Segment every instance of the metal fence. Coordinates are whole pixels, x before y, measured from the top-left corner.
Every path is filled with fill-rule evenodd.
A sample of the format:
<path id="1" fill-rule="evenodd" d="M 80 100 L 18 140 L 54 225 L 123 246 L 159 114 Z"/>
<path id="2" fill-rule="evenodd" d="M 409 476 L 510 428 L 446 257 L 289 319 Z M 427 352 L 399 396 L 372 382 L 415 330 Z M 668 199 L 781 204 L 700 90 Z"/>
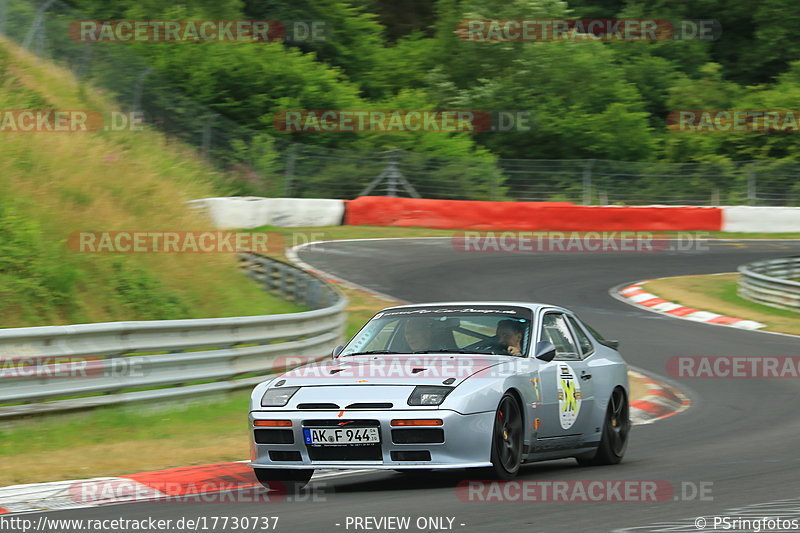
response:
<path id="1" fill-rule="evenodd" d="M 335 306 L 342 298 L 342 294 L 335 290 L 322 280 L 290 264 L 256 254 L 240 254 L 240 268 L 244 270 L 246 274 L 261 284 L 265 290 L 282 298 L 307 307 L 311 309 L 320 309 Z"/>
<path id="2" fill-rule="evenodd" d="M 0 32 L 36 54 L 68 66 L 81 81 L 100 88 L 115 99 L 121 110 L 143 112 L 148 124 L 195 148 L 227 175 L 221 186 L 226 194 L 350 199 L 362 194 L 416 196 L 427 198 L 541 201 L 564 201 L 583 204 L 762 205 L 800 205 L 800 163 L 768 160 L 732 162 L 683 163 L 614 161 L 595 159 L 549 160 L 449 157 L 398 150 L 375 152 L 338 149 L 291 142 L 287 135 L 278 135 L 273 131 L 250 129 L 232 121 L 221 113 L 179 93 L 144 57 L 137 55 L 141 49 L 125 43 L 81 43 L 70 39 L 68 29 L 71 21 L 87 18 L 58 0 L 0 0 Z"/>
<path id="3" fill-rule="evenodd" d="M 738 291 L 739 295 L 752 301 L 773 307 L 800 312 L 800 257 L 785 258 L 760 261 L 741 266 L 738 269 L 741 274 Z"/>
<path id="4" fill-rule="evenodd" d="M 346 299 L 339 291 L 312 275 L 289 265 L 249 254 L 243 260 L 254 278 L 263 282 L 268 289 L 316 308 L 310 311 L 286 314 L 208 319 L 124 322 L 19 328 L 0 330 L 0 405 L 0 420 L 29 415 L 140 401 L 163 401 L 201 396 L 252 386 L 269 374 L 298 364 L 302 361 L 323 357 L 341 342 L 344 332 Z"/>

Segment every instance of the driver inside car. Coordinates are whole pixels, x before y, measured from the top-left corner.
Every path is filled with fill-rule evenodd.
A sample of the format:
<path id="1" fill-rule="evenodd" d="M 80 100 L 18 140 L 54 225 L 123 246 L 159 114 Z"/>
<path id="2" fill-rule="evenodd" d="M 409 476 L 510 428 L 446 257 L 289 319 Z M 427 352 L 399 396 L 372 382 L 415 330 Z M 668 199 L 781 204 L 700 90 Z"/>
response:
<path id="1" fill-rule="evenodd" d="M 429 350 L 432 349 L 434 324 L 430 319 L 424 318 L 411 318 L 406 323 L 404 329 L 404 335 L 406 343 L 412 352 Z"/>
<path id="2" fill-rule="evenodd" d="M 498 321 L 496 337 L 499 344 L 506 346 L 506 350 L 510 355 L 519 356 L 522 354 L 521 345 L 525 327 L 523 323 L 513 320 L 505 320 Z"/>
<path id="3" fill-rule="evenodd" d="M 479 351 L 483 350 L 502 351 L 510 355 L 519 356 L 522 354 L 521 344 L 525 330 L 525 324 L 516 320 L 504 319 L 498 322 L 495 336 L 469 346 L 470 349 Z"/>

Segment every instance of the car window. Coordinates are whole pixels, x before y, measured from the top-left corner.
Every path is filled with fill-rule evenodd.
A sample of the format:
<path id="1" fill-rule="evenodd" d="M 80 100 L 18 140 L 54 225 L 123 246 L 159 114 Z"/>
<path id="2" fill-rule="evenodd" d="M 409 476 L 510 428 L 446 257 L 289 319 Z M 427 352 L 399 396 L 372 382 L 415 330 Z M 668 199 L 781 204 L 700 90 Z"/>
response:
<path id="1" fill-rule="evenodd" d="M 397 319 L 381 323 L 373 322 L 368 323 L 357 335 L 348 346 L 351 351 L 384 350 L 388 348 L 391 339 L 397 328 L 399 320 L 395 320 Z"/>
<path id="2" fill-rule="evenodd" d="M 584 358 L 594 352 L 594 346 L 576 319 L 570 316 L 568 319 L 571 325 Z"/>
<path id="3" fill-rule="evenodd" d="M 410 307 L 388 309 L 376 314 L 370 322 L 356 334 L 342 351 L 341 356 L 364 352 L 413 353 L 435 352 L 480 353 L 518 356 L 525 353 L 530 342 L 532 316 L 529 309 L 514 306 L 477 305 L 428 306 L 417 308 Z"/>
<path id="4" fill-rule="evenodd" d="M 543 318 L 541 336 L 540 340 L 552 342 L 556 349 L 556 355 L 555 359 L 562 360 L 579 360 L 581 359 L 564 316 L 559 313 L 546 313 Z"/>

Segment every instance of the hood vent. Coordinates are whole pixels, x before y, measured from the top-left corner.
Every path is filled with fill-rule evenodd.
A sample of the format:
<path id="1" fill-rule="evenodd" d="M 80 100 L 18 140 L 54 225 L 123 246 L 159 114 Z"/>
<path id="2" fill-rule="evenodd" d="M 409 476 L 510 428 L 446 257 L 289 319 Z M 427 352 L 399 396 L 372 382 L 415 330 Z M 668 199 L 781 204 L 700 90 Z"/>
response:
<path id="1" fill-rule="evenodd" d="M 297 408 L 303 410 L 313 410 L 332 409 L 339 410 L 339 405 L 332 403 L 302 403 L 298 404 Z"/>
<path id="2" fill-rule="evenodd" d="M 346 409 L 391 409 L 394 405 L 391 403 L 354 403 L 347 406 Z"/>

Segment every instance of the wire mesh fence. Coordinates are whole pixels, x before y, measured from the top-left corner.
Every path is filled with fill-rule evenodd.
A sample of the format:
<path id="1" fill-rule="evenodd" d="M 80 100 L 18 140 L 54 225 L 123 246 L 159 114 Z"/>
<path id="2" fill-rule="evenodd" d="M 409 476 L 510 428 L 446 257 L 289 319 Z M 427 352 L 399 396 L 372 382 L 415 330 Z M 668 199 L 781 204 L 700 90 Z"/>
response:
<path id="1" fill-rule="evenodd" d="M 80 81 L 111 94 L 123 111 L 142 112 L 146 123 L 191 146 L 228 177 L 226 194 L 296 197 L 351 198 L 364 194 L 456 199 L 539 201 L 562 201 L 586 204 L 641 205 L 645 204 L 698 205 L 800 205 L 800 163 L 769 160 L 708 163 L 635 162 L 600 160 L 547 160 L 458 158 L 398 150 L 376 152 L 336 149 L 292 142 L 286 138 L 244 127 L 176 90 L 128 43 L 83 43 L 70 38 L 70 23 L 87 18 L 58 0 L 0 0 L 0 33 L 39 56 L 67 66 Z"/>

